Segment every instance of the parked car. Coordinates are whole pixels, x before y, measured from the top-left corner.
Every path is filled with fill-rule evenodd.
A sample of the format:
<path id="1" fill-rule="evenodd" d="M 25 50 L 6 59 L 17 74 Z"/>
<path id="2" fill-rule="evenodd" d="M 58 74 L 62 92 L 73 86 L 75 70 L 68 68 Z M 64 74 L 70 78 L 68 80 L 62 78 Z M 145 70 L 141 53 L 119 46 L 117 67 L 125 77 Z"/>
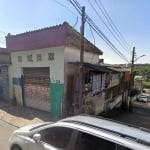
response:
<path id="1" fill-rule="evenodd" d="M 14 131 L 9 140 L 10 150 L 102 150 L 100 149 L 107 150 L 150 150 L 150 131 L 147 129 L 131 126 L 133 125 L 123 124 L 119 122 L 104 118 L 100 117 L 96 117 L 85 115 L 80 115 L 78 116 L 70 117 L 59 121 L 55 123 L 49 122 L 33 125 L 26 126 Z"/>
<path id="2" fill-rule="evenodd" d="M 148 101 L 148 97 L 145 95 L 139 95 L 141 96 L 137 97 L 137 101 L 143 102 L 147 102 Z"/>

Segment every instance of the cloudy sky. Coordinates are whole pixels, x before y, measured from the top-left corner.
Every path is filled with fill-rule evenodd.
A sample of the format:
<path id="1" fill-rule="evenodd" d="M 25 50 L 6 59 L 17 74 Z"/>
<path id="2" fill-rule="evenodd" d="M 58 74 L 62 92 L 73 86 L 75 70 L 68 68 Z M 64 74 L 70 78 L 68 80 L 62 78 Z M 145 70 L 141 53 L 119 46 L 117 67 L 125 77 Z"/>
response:
<path id="1" fill-rule="evenodd" d="M 136 53 L 137 58 L 143 55 L 147 56 L 137 59 L 136 63 L 150 63 L 150 0 L 77 0 L 80 5 L 85 7 L 86 14 L 90 17 L 99 28 L 109 40 L 115 47 L 115 48 L 121 52 L 128 61 L 131 61 L 132 51 L 133 47 L 135 47 Z M 0 47 L 5 47 L 5 37 L 7 33 L 16 34 L 20 33 L 34 30 L 55 25 L 62 24 L 65 20 L 77 30 L 79 31 L 81 22 L 81 18 L 80 15 L 68 0 L 0 0 Z M 96 45 L 96 46 L 103 51 L 103 56 L 100 57 L 104 59 L 105 63 L 128 63 L 121 57 L 111 48 L 93 31 L 91 32 L 90 28 L 87 22 L 85 24 L 85 34 L 86 38 Z M 110 25 L 106 19 L 101 10 L 103 5 L 108 14 L 119 31 L 114 32 Z M 119 33 L 121 33 L 121 37 L 119 39 Z"/>

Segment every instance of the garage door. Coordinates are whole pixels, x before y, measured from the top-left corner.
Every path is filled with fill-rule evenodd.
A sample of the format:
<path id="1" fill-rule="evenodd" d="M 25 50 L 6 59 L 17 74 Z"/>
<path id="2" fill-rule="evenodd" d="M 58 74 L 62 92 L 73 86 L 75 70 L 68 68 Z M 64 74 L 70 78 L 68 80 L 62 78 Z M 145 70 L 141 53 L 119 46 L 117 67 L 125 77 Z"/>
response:
<path id="1" fill-rule="evenodd" d="M 50 88 L 49 83 L 50 85 L 49 72 L 49 68 L 47 67 L 39 67 L 35 68 L 23 68 L 24 84 L 24 97 L 25 105 L 28 107 L 36 108 L 37 109 L 46 111 L 50 112 Z"/>

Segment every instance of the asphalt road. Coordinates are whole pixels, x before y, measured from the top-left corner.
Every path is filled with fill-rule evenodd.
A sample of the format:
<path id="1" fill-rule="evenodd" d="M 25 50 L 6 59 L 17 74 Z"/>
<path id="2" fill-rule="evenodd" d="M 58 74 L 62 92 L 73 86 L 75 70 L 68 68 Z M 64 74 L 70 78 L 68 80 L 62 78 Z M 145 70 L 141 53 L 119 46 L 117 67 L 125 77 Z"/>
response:
<path id="1" fill-rule="evenodd" d="M 109 118 L 123 122 L 135 125 L 135 126 L 142 127 L 149 129 L 150 129 L 150 102 L 148 103 L 136 102 L 135 100 L 134 105 L 131 111 L 123 111 L 111 113 L 108 117 Z"/>
<path id="2" fill-rule="evenodd" d="M 11 133 L 17 128 L 13 126 L 8 124 L 7 123 L 0 120 L 0 150 L 8 150 L 8 140 L 11 134 Z"/>
<path id="3" fill-rule="evenodd" d="M 111 112 L 109 118 L 123 122 L 133 124 L 137 126 L 138 126 L 150 129 L 150 102 L 148 103 L 144 103 L 136 102 L 135 101 L 134 106 L 131 112 L 129 111 L 114 112 Z M 0 150 L 8 150 L 8 140 L 12 132 L 17 128 L 0 120 Z"/>

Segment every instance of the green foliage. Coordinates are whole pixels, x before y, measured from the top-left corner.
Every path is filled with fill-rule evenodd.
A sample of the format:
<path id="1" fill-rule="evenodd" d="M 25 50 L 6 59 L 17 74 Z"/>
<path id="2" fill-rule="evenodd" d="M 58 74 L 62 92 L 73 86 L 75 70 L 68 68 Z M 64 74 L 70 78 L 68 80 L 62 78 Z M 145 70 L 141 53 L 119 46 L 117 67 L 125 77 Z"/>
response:
<path id="1" fill-rule="evenodd" d="M 131 90 L 130 96 L 132 97 L 139 94 L 140 92 L 140 90 L 135 87 L 134 86 Z"/>
<path id="2" fill-rule="evenodd" d="M 134 67 L 135 72 L 136 70 L 136 75 L 137 75 L 145 77 L 146 75 L 146 78 L 150 79 L 150 64 L 135 64 Z"/>
<path id="3" fill-rule="evenodd" d="M 150 82 L 143 82 L 143 88 L 147 88 L 150 89 Z"/>

